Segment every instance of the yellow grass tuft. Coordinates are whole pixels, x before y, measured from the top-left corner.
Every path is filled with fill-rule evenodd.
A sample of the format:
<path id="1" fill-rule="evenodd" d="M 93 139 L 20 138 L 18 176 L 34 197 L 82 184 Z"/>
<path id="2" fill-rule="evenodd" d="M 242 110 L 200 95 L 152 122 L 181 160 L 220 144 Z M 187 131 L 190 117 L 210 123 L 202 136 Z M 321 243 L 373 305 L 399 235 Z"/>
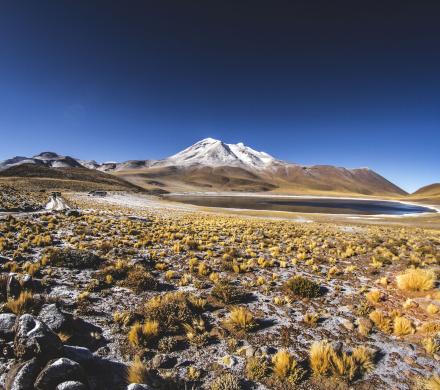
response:
<path id="1" fill-rule="evenodd" d="M 238 330 L 242 330 L 247 331 L 254 329 L 256 326 L 256 321 L 253 314 L 249 310 L 244 307 L 236 307 L 231 310 L 229 318 L 227 322 L 234 328 Z"/>
<path id="2" fill-rule="evenodd" d="M 431 315 L 434 315 L 440 312 L 440 307 L 434 304 L 429 304 L 426 309 L 427 313 Z"/>
<path id="3" fill-rule="evenodd" d="M 433 288 L 435 284 L 436 278 L 435 272 L 432 270 L 426 270 L 418 268 L 410 268 L 403 273 L 399 274 L 396 278 L 398 288 L 403 290 L 418 291 L 424 291 L 429 290 Z"/>
<path id="4" fill-rule="evenodd" d="M 368 315 L 370 319 L 378 329 L 386 333 L 390 333 L 391 331 L 391 320 L 387 317 L 384 314 L 384 313 L 378 310 L 375 310 Z"/>
<path id="5" fill-rule="evenodd" d="M 136 356 L 134 360 L 129 367 L 127 373 L 127 380 L 129 383 L 146 384 L 149 382 L 150 375 L 149 371 L 139 358 L 139 356 Z"/>
<path id="6" fill-rule="evenodd" d="M 400 336 L 402 336 L 414 333 L 414 328 L 411 321 L 405 317 L 397 316 L 394 319 L 393 328 L 394 334 Z"/>
<path id="7" fill-rule="evenodd" d="M 433 375 L 433 376 L 425 380 L 425 389 L 428 390 L 440 390 L 440 376 L 438 375 Z"/>
<path id="8" fill-rule="evenodd" d="M 424 348 L 427 353 L 432 355 L 436 354 L 440 352 L 440 343 L 436 338 L 432 337 L 429 337 L 422 340 L 422 344 Z"/>
<path id="9" fill-rule="evenodd" d="M 35 304 L 35 300 L 31 291 L 22 291 L 17 299 L 9 299 L 5 305 L 11 312 L 17 315 L 19 315 L 30 312 Z"/>
<path id="10" fill-rule="evenodd" d="M 332 349 L 328 341 L 324 340 L 325 341 L 315 342 L 313 343 L 310 349 L 309 355 L 310 359 L 310 366 L 314 374 L 318 376 L 326 375 L 330 369 L 331 365 L 331 353 Z"/>
<path id="11" fill-rule="evenodd" d="M 376 289 L 374 289 L 372 290 L 366 294 L 366 297 L 369 302 L 373 304 L 375 304 L 379 302 L 379 301 L 382 297 L 380 290 Z"/>

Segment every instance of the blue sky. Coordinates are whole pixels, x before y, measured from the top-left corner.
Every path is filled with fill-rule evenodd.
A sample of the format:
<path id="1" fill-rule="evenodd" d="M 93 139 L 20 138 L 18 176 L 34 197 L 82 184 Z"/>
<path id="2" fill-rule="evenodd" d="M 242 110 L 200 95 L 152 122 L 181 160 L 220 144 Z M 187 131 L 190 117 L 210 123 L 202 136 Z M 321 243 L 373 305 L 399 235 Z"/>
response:
<path id="1" fill-rule="evenodd" d="M 330 164 L 348 167 L 370 167 L 408 191 L 440 180 L 440 5 L 433 2 L 374 1 L 362 4 L 346 1 L 194 1 L 87 1 L 2 1 L 0 16 L 0 160 L 17 155 L 31 155 L 48 150 L 97 161 L 160 158 L 172 154 L 204 137 L 219 138 L 229 143 L 242 142 L 282 159 L 305 164 Z"/>

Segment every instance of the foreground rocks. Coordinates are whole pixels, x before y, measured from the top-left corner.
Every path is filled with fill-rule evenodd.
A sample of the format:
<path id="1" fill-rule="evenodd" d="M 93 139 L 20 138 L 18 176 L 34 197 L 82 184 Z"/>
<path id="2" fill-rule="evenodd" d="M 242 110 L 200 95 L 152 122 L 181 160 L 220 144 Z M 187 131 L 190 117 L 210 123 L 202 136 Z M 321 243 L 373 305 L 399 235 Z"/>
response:
<path id="1" fill-rule="evenodd" d="M 81 346 L 64 345 L 57 334 L 44 322 L 29 314 L 24 314 L 18 317 L 9 313 L 2 313 L 0 317 L 0 341 L 13 340 L 12 355 L 8 362 L 9 368 L 5 374 L 0 379 L 0 387 L 9 390 L 90 390 L 113 389 L 125 389 L 127 385 L 125 379 L 127 367 L 123 364 L 94 355 L 89 349 Z M 40 318 L 46 318 L 54 329 L 61 327 L 66 319 L 61 311 L 51 304 L 43 308 Z"/>

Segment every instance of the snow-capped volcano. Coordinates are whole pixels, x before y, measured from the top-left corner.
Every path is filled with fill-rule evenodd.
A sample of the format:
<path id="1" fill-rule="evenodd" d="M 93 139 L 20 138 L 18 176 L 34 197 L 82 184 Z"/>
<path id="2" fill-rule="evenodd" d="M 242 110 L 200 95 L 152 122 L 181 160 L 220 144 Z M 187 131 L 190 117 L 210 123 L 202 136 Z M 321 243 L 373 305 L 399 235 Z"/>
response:
<path id="1" fill-rule="evenodd" d="M 207 138 L 200 141 L 178 153 L 162 161 L 160 165 L 173 165 L 180 166 L 199 165 L 215 167 L 218 166 L 231 166 L 240 167 L 248 169 L 265 169 L 274 163 L 280 161 L 265 152 L 260 152 L 246 146 L 242 143 L 234 144 L 227 144 L 219 140 L 211 138 Z"/>

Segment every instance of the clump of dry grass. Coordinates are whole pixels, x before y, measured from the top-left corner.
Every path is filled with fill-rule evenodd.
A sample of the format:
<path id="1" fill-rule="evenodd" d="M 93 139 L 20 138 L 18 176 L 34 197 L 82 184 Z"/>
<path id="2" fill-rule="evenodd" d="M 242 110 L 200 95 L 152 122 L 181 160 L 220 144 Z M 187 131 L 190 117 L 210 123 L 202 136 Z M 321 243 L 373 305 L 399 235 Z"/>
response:
<path id="1" fill-rule="evenodd" d="M 15 314 L 18 315 L 31 312 L 34 309 L 37 302 L 34 297 L 32 292 L 28 291 L 22 291 L 17 299 L 10 299 L 6 302 L 5 307 Z"/>
<path id="2" fill-rule="evenodd" d="M 187 338 L 190 343 L 198 346 L 202 346 L 207 344 L 209 339 L 209 333 L 208 335 L 206 324 L 202 317 L 193 320 L 191 324 L 187 323 L 183 325 Z"/>
<path id="3" fill-rule="evenodd" d="M 160 327 L 163 332 L 175 333 L 182 329 L 184 323 L 190 323 L 194 317 L 194 314 L 188 301 L 187 295 L 179 292 L 175 293 L 169 293 L 151 298 L 145 305 L 143 309 L 143 313 L 148 320 L 159 322 Z"/>
<path id="4" fill-rule="evenodd" d="M 426 309 L 427 313 L 431 315 L 434 315 L 440 312 L 440 310 L 439 306 L 431 303 L 431 304 L 428 305 Z"/>
<path id="5" fill-rule="evenodd" d="M 303 321 L 308 325 L 312 327 L 316 327 L 319 319 L 319 315 L 316 313 L 306 313 L 303 318 Z"/>
<path id="6" fill-rule="evenodd" d="M 140 293 L 144 291 L 153 290 L 157 290 L 159 285 L 158 280 L 154 277 L 141 266 L 136 266 L 128 271 L 127 276 L 121 283 L 124 287 L 127 287 L 131 289 L 136 293 Z"/>
<path id="7" fill-rule="evenodd" d="M 268 375 L 269 371 L 269 366 L 266 359 L 263 357 L 252 357 L 247 360 L 246 365 L 246 376 L 250 379 L 256 381 L 262 381 Z"/>
<path id="8" fill-rule="evenodd" d="M 243 388 L 242 387 L 239 381 L 235 376 L 230 373 L 226 373 L 219 376 L 212 381 L 209 388 L 211 390 L 240 390 Z"/>
<path id="9" fill-rule="evenodd" d="M 429 290 L 433 288 L 435 284 L 436 278 L 435 272 L 432 270 L 428 270 L 417 268 L 409 268 L 403 273 L 397 275 L 396 280 L 398 288 L 403 290 L 418 291 L 424 291 Z"/>
<path id="10" fill-rule="evenodd" d="M 390 333 L 392 327 L 391 323 L 391 319 L 385 315 L 382 311 L 376 310 L 375 310 L 368 315 L 370 319 L 379 330 L 386 333 Z"/>
<path id="11" fill-rule="evenodd" d="M 250 331 L 255 329 L 257 325 L 256 319 L 251 311 L 244 307 L 236 307 L 231 310 L 229 317 L 226 322 L 226 325 L 234 330 L 241 331 Z"/>
<path id="12" fill-rule="evenodd" d="M 404 317 L 400 316 L 396 316 L 394 319 L 393 324 L 393 330 L 395 335 L 402 336 L 414 333 L 414 328 L 411 321 L 408 319 Z"/>
<path id="13" fill-rule="evenodd" d="M 127 379 L 128 383 L 147 384 L 150 382 L 151 375 L 149 370 L 142 362 L 138 355 L 134 360 L 128 368 L 127 373 Z"/>
<path id="14" fill-rule="evenodd" d="M 242 288 L 237 287 L 227 280 L 223 280 L 216 283 L 215 284 L 211 292 L 212 296 L 220 300 L 222 303 L 227 304 L 238 303 L 242 301 L 246 295 Z"/>
<path id="15" fill-rule="evenodd" d="M 276 353 L 272 359 L 273 367 L 273 372 L 276 377 L 281 380 L 286 381 L 294 385 L 302 381 L 306 374 L 305 369 L 301 367 L 301 366 L 288 351 L 283 350 Z"/>
<path id="16" fill-rule="evenodd" d="M 378 303 L 381 299 L 382 298 L 382 294 L 379 289 L 374 289 L 372 290 L 366 294 L 366 297 L 369 302 L 373 304 L 374 304 Z"/>
<path id="17" fill-rule="evenodd" d="M 360 346 L 352 350 L 351 354 L 344 352 L 335 350 L 327 340 L 313 343 L 309 352 L 310 366 L 314 375 L 319 376 L 334 376 L 345 380 L 350 381 L 374 369 L 374 353 L 366 347 Z"/>
<path id="18" fill-rule="evenodd" d="M 428 354 L 432 355 L 436 354 L 440 352 L 440 341 L 438 338 L 432 337 L 427 337 L 422 340 L 422 344 L 425 350 Z"/>
<path id="19" fill-rule="evenodd" d="M 159 323 L 156 321 L 146 321 L 144 324 L 136 323 L 132 325 L 128 334 L 128 340 L 131 345 L 136 348 L 143 347 L 151 347 L 156 340 L 159 334 Z"/>
<path id="20" fill-rule="evenodd" d="M 427 378 L 424 382 L 425 390 L 440 390 L 440 376 L 438 375 L 434 375 L 429 378 Z"/>

